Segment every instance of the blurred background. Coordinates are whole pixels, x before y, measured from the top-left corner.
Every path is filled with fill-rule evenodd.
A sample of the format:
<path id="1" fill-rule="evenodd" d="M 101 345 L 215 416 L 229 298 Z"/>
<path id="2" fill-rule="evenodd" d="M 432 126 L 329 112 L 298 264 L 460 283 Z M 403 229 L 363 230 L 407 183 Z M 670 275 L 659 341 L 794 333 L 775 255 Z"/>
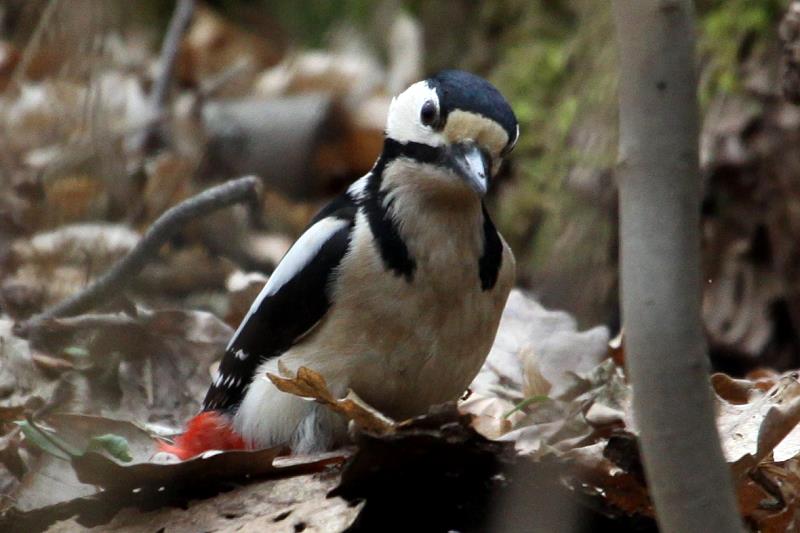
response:
<path id="1" fill-rule="evenodd" d="M 0 3 L 0 299 L 3 313 L 21 320 L 74 292 L 133 246 L 140 235 L 167 207 L 215 183 L 247 174 L 261 175 L 267 191 L 260 209 L 239 208 L 215 215 L 184 230 L 136 282 L 136 298 L 153 306 L 171 305 L 212 311 L 235 327 L 270 270 L 320 205 L 370 169 L 381 147 L 385 114 L 392 95 L 441 68 L 463 68 L 487 77 L 508 97 L 521 123 L 521 139 L 487 200 L 497 225 L 516 253 L 520 285 L 532 291 L 546 306 L 569 311 L 584 328 L 603 323 L 618 329 L 615 160 L 617 136 L 615 43 L 609 3 L 592 0 L 304 1 L 222 0 L 200 3 L 177 51 L 165 102 L 154 102 L 163 40 L 175 3 L 156 0 L 6 0 Z M 800 367 L 800 151 L 800 109 L 780 97 L 780 26 L 787 0 L 698 0 L 703 173 L 704 315 L 714 367 L 737 375 L 764 364 L 779 369 Z"/>

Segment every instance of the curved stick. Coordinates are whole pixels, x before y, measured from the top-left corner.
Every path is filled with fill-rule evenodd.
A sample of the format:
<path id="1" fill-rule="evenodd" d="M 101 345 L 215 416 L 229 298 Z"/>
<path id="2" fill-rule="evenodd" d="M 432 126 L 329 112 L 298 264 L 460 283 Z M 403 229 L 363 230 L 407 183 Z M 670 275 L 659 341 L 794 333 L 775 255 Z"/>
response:
<path id="1" fill-rule="evenodd" d="M 165 212 L 154 222 L 134 248 L 99 278 L 79 292 L 69 297 L 25 322 L 17 325 L 16 331 L 18 335 L 24 336 L 48 319 L 83 313 L 95 308 L 102 302 L 126 289 L 134 278 L 152 258 L 156 256 L 161 246 L 189 221 L 228 206 L 257 199 L 260 186 L 260 180 L 252 175 L 231 181 L 208 189 L 172 207 Z"/>

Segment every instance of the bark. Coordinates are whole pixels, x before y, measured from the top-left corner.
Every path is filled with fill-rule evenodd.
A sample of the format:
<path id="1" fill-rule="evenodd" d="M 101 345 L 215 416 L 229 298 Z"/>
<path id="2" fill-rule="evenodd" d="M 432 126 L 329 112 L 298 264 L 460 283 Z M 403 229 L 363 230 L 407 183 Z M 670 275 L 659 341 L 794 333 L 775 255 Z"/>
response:
<path id="1" fill-rule="evenodd" d="M 742 531 L 729 472 L 724 461 L 716 429 L 708 372 L 709 368 L 701 320 L 701 286 L 699 232 L 700 184 L 698 161 L 698 118 L 694 48 L 693 6 L 689 0 L 613 0 L 620 58 L 620 148 L 618 172 L 620 193 L 621 293 L 629 368 L 645 466 L 661 529 L 666 532 Z"/>

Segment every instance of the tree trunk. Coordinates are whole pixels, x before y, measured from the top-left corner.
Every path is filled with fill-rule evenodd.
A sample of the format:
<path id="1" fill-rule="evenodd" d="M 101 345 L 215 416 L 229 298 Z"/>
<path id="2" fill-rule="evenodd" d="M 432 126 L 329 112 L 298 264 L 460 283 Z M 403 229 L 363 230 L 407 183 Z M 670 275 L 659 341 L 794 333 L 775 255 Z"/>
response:
<path id="1" fill-rule="evenodd" d="M 666 532 L 725 532 L 742 530 L 729 472 L 718 439 L 708 376 L 708 363 L 700 313 L 701 283 L 699 237 L 700 186 L 698 155 L 698 119 L 694 46 L 693 6 L 690 0 L 613 0 L 620 59 L 620 143 L 619 166 L 621 253 L 621 294 L 628 366 L 634 390 L 634 407 L 640 429 L 645 466 L 661 529 Z"/>

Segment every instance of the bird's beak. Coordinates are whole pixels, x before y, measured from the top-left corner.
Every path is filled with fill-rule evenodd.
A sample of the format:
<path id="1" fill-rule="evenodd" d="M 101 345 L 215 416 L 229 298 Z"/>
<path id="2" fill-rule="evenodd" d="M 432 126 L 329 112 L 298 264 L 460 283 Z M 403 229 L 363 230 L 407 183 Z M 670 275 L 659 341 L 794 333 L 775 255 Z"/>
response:
<path id="1" fill-rule="evenodd" d="M 480 196 L 482 197 L 487 193 L 491 162 L 489 157 L 474 141 L 466 141 L 455 144 L 451 146 L 449 155 L 451 168 Z"/>

